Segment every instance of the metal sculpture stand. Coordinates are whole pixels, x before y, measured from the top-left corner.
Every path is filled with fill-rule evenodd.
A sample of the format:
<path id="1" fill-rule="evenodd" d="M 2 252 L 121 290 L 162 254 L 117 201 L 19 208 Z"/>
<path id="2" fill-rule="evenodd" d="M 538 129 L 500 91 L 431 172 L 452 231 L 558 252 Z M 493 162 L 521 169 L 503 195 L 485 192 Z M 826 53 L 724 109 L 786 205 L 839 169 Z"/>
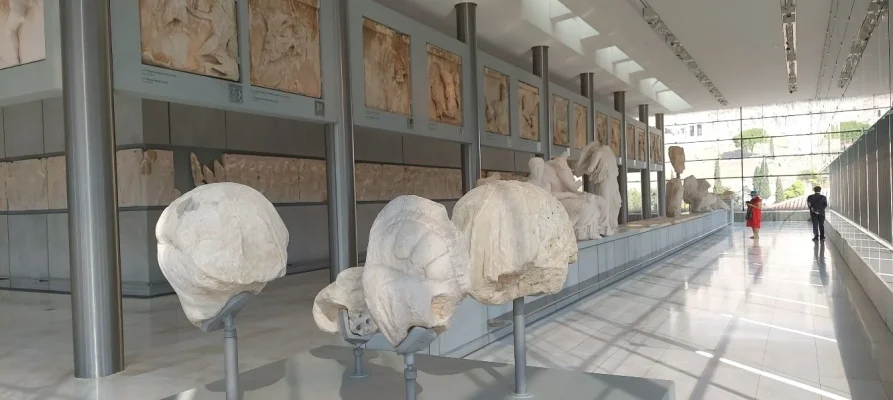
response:
<path id="1" fill-rule="evenodd" d="M 437 334 L 433 329 L 418 327 L 413 327 L 409 332 L 407 336 L 395 349 L 396 353 L 403 355 L 406 367 L 404 370 L 404 376 L 406 387 L 406 400 L 417 400 L 416 386 L 417 370 L 415 366 L 415 353 L 429 347 L 436 338 Z"/>
<path id="2" fill-rule="evenodd" d="M 526 370 L 527 366 L 526 355 L 526 333 L 525 310 L 525 299 L 522 297 L 513 300 L 513 328 L 515 372 L 515 392 L 506 397 L 509 399 L 528 399 L 533 397 L 533 394 L 529 393 L 527 387 L 527 377 Z"/>
<path id="3" fill-rule="evenodd" d="M 242 292 L 232 297 L 218 314 L 211 318 L 202 322 L 200 329 L 205 332 L 210 332 L 224 329 L 225 381 L 226 379 L 226 400 L 241 400 L 241 395 L 239 381 L 238 346 L 236 330 L 234 321 L 236 316 L 247 304 L 247 303 L 254 295 L 249 292 Z"/>
<path id="4" fill-rule="evenodd" d="M 354 356 L 354 371 L 347 377 L 354 378 L 364 378 L 370 376 L 369 372 L 364 371 L 363 366 L 363 346 L 373 338 L 374 334 L 364 335 L 362 336 L 354 334 L 349 328 L 349 319 L 347 310 L 340 310 L 339 317 L 340 331 L 344 340 L 354 346 L 353 352 Z"/>

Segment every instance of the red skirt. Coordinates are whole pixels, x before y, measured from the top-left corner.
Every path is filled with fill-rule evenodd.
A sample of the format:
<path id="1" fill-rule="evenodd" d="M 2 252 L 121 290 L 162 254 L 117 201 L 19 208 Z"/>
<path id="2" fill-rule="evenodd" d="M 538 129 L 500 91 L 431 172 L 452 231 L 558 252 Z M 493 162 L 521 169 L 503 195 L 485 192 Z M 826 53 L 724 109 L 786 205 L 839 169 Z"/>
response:
<path id="1" fill-rule="evenodd" d="M 749 227 L 759 229 L 761 228 L 761 211 L 763 210 L 757 209 L 752 209 L 752 219 L 746 221 L 746 227 Z"/>

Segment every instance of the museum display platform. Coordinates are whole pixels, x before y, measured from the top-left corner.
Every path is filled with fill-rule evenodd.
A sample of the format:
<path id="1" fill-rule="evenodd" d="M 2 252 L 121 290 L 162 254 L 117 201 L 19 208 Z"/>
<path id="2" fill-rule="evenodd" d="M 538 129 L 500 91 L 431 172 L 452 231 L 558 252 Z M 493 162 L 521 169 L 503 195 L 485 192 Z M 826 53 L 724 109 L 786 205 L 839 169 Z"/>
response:
<path id="1" fill-rule="evenodd" d="M 349 377 L 354 363 L 351 347 L 323 346 L 240 374 L 244 400 L 310 399 L 315 400 L 351 400 L 404 399 L 404 358 L 390 351 L 366 351 L 365 366 L 370 376 L 358 379 Z M 512 392 L 514 366 L 505 364 L 420 355 L 415 359 L 418 370 L 417 389 L 419 399 L 480 400 L 503 399 Z M 564 400 L 590 399 L 611 400 L 674 400 L 674 385 L 671 381 L 528 367 L 529 386 L 535 399 Z M 219 381 L 205 386 L 188 390 L 165 400 L 217 400 L 224 397 L 225 382 Z"/>
<path id="2" fill-rule="evenodd" d="M 553 295 L 526 297 L 525 306 L 528 324 L 544 318 L 584 297 L 588 296 L 725 227 L 730 223 L 727 210 L 720 210 L 707 213 L 689 214 L 674 218 L 659 218 L 633 223 L 619 228 L 615 235 L 595 240 L 578 242 L 578 262 L 568 266 L 568 275 L 564 287 L 560 293 Z M 471 298 L 465 298 L 453 318 L 450 329 L 440 335 L 431 345 L 428 354 L 462 358 L 512 333 L 512 304 L 493 306 L 484 305 Z M 392 346 L 378 333 L 368 344 L 367 348 L 385 350 L 391 350 Z"/>

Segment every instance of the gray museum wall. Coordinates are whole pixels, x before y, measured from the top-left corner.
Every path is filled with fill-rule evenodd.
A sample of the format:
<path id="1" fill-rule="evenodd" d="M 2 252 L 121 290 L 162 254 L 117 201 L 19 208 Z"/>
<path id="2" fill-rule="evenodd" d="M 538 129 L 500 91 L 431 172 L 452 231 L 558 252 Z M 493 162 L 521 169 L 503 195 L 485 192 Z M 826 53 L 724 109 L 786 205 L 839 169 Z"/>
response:
<path id="1" fill-rule="evenodd" d="M 305 122 L 142 99 L 117 94 L 114 101 L 116 142 L 118 149 L 134 148 L 171 150 L 174 154 L 174 184 L 182 193 L 194 188 L 188 155 L 195 152 L 201 158 L 215 158 L 224 152 L 240 154 L 325 159 L 324 126 Z M 0 288 L 67 292 L 69 288 L 68 218 L 66 209 L 0 212 Z M 0 162 L 64 155 L 65 150 L 64 127 L 61 97 L 0 108 Z M 153 296 L 172 292 L 158 267 L 155 248 L 154 227 L 165 206 L 119 207 L 119 228 L 123 289 L 126 296 Z M 355 135 L 355 159 L 360 162 L 460 169 L 460 145 L 456 143 L 357 128 Z M 328 254 L 327 209 L 323 203 L 278 203 L 276 207 L 289 230 L 289 274 L 326 267 Z M 526 172 L 530 154 L 491 148 L 482 148 L 482 168 L 486 171 Z M 387 201 L 371 201 L 357 203 L 358 247 L 364 252 L 372 222 Z M 438 199 L 451 211 L 456 199 Z"/>

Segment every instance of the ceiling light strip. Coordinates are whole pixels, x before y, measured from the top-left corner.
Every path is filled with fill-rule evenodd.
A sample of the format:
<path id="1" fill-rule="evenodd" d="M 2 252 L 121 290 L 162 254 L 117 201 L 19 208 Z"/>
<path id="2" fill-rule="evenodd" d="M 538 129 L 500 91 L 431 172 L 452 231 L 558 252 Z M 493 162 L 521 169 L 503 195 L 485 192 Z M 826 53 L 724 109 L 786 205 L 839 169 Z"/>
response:
<path id="1" fill-rule="evenodd" d="M 664 41 L 689 70 L 699 81 L 714 97 L 721 105 L 726 106 L 728 102 L 719 90 L 705 73 L 701 69 L 697 63 L 666 25 L 654 9 L 644 1 L 641 2 L 643 6 L 642 15 L 646 22 Z"/>
<path id="2" fill-rule="evenodd" d="M 877 26 L 881 16 L 887 11 L 888 4 L 888 0 L 872 0 L 869 4 L 867 12 L 860 29 L 855 35 L 847 58 L 838 80 L 838 88 L 845 88 L 851 80 L 860 61 L 874 30 Z"/>
<path id="3" fill-rule="evenodd" d="M 795 0 L 781 0 L 782 29 L 785 48 L 786 62 L 788 81 L 788 87 L 789 93 L 793 93 L 797 91 L 797 66 L 796 43 L 796 7 Z"/>

